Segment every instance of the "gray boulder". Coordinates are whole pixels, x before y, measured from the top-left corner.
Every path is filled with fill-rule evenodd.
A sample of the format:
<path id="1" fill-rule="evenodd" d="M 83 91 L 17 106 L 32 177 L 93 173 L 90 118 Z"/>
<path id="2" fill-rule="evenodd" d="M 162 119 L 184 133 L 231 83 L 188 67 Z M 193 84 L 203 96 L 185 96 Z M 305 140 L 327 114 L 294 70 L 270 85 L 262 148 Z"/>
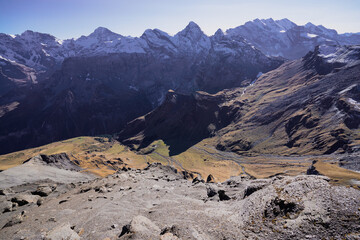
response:
<path id="1" fill-rule="evenodd" d="M 65 240 L 63 239 L 70 240 L 80 240 L 80 236 L 73 230 L 71 228 L 70 224 L 68 223 L 61 225 L 53 229 L 46 234 L 45 240 Z"/>

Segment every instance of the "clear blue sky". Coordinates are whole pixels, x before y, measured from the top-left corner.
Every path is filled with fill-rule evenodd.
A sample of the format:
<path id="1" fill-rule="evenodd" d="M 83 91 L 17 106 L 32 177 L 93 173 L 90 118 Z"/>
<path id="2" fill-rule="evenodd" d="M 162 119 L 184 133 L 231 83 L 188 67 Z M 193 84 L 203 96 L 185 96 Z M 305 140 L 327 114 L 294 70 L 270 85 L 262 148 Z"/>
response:
<path id="1" fill-rule="evenodd" d="M 40 32 L 49 33 L 61 39 L 76 37 L 89 34 L 98 26 L 106 27 L 113 31 L 123 35 L 140 36 L 147 28 L 158 28 L 169 33 L 174 34 L 182 29 L 192 20 L 199 24 L 206 34 L 211 35 L 220 27 L 224 30 L 241 25 L 247 21 L 257 18 L 271 18 L 276 19 L 287 18 L 298 24 L 302 25 L 310 21 L 317 25 L 321 24 L 329 28 L 335 28 L 339 33 L 350 32 L 360 32 L 360 0 L 244 0 L 109 0 L 0 0 L 0 32 L 10 34 L 19 34 L 28 29 Z"/>

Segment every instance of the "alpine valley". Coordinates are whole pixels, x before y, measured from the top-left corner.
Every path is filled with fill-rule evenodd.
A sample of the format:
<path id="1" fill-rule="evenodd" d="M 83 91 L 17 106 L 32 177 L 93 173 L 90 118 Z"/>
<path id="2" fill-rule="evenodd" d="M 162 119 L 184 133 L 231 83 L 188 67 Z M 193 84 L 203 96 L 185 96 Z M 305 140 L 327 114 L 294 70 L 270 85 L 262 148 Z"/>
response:
<path id="1" fill-rule="evenodd" d="M 308 23 L 302 27 L 287 19 L 275 20 L 270 18 L 253 20 L 224 32 L 220 28 L 211 36 L 206 35 L 196 23 L 190 22 L 183 30 L 172 36 L 158 29 L 148 29 L 139 37 L 123 36 L 101 26 L 89 35 L 74 39 L 61 40 L 51 35 L 30 31 L 15 36 L 0 33 L 0 155 L 0 239 L 322 239 L 360 239 L 360 33 L 338 34 L 336 30 Z"/>

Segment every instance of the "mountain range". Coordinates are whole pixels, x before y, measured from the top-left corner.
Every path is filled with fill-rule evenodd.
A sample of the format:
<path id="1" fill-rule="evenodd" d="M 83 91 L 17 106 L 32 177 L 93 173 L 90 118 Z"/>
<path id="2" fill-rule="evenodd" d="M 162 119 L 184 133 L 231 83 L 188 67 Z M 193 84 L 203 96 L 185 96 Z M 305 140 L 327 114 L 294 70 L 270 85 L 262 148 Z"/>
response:
<path id="1" fill-rule="evenodd" d="M 299 26 L 288 20 L 257 19 L 225 32 L 219 30 L 212 36 L 207 36 L 193 21 L 173 37 L 158 29 L 146 30 L 140 38 L 124 37 L 105 28 L 98 28 L 88 36 L 62 41 L 50 35 L 28 31 L 16 36 L 0 34 L 0 239 L 230 239 L 360 239 L 360 57 L 359 34 L 339 34 L 334 30 L 310 24 Z"/>
<path id="2" fill-rule="evenodd" d="M 0 132 L 0 153 L 6 153 L 80 135 L 89 135 L 110 134 L 122 131 L 126 123 L 154 109 L 164 102 L 168 90 L 172 89 L 178 94 L 191 94 L 201 90 L 213 94 L 223 90 L 248 86 L 263 74 L 277 68 L 289 59 L 300 58 L 318 45 L 327 46 L 326 49 L 332 49 L 345 44 L 360 44 L 360 34 L 339 34 L 334 30 L 310 24 L 301 27 L 286 19 L 275 21 L 271 19 L 261 20 L 257 19 L 233 29 L 228 29 L 225 33 L 220 29 L 212 36 L 207 36 L 196 23 L 191 22 L 180 32 L 172 36 L 158 29 L 147 29 L 141 37 L 126 37 L 101 27 L 89 35 L 76 39 L 60 40 L 51 35 L 28 31 L 15 36 L 0 33 Z M 218 127 L 225 126 L 223 121 Z"/>

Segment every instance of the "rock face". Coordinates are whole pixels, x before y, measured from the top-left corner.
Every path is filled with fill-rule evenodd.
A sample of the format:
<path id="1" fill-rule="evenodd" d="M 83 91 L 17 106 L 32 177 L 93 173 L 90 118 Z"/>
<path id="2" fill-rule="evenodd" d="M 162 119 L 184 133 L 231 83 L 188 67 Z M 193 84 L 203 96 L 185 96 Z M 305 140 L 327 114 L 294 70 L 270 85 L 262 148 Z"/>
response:
<path id="1" fill-rule="evenodd" d="M 177 148 L 183 151 L 193 144 L 205 138 L 212 137 L 212 141 L 216 148 L 223 151 L 231 151 L 243 154 L 255 153 L 260 154 L 330 154 L 336 152 L 341 153 L 359 151 L 358 131 L 353 131 L 359 128 L 359 84 L 360 62 L 359 54 L 360 50 L 358 46 L 337 47 L 330 49 L 326 46 L 320 46 L 302 59 L 285 63 L 277 69 L 264 74 L 249 87 L 226 90 L 213 95 L 201 92 L 188 96 L 170 92 L 162 105 L 150 113 L 131 122 L 118 134 L 118 139 L 124 143 L 136 149 L 141 149 L 157 139 L 161 139 L 170 146 L 170 150 Z"/>
<path id="2" fill-rule="evenodd" d="M 77 165 L 69 159 L 68 155 L 65 153 L 60 153 L 58 154 L 50 155 L 46 155 L 42 154 L 34 157 L 24 162 L 24 163 L 31 162 L 36 162 L 36 163 L 57 168 L 62 169 L 74 171 L 79 171 L 83 169 Z"/>
<path id="3" fill-rule="evenodd" d="M 360 191 L 352 188 L 330 184 L 328 178 L 321 176 L 274 177 L 269 179 L 252 179 L 240 177 L 233 177 L 223 183 L 194 183 L 184 179 L 182 174 L 169 167 L 151 163 L 145 170 L 130 170 L 112 175 L 102 179 L 96 179 L 85 183 L 67 184 L 58 184 L 58 193 L 43 198 L 43 203 L 39 206 L 26 204 L 0 215 L 0 235 L 5 239 L 17 239 L 21 237 L 31 239 L 80 239 L 123 239 L 281 239 L 298 239 L 341 238 L 345 236 L 354 238 L 359 237 L 358 232 L 360 213 Z M 37 182 L 12 188 L 13 194 L 19 195 L 37 188 Z M 94 191 L 99 186 L 110 187 L 114 190 L 110 192 Z M 1 201 L 12 196 L 0 196 Z M 216 194 L 211 196 L 208 189 Z M 91 189 L 81 193 L 84 188 Z"/>
<path id="4" fill-rule="evenodd" d="M 198 92 L 192 95 L 184 95 L 169 91 L 163 104 L 153 111 L 143 117 L 134 120 L 127 124 L 126 128 L 118 135 L 119 140 L 135 149 L 145 147 L 157 139 L 161 139 L 170 146 L 170 154 L 175 155 L 185 150 L 199 141 L 214 134 L 216 130 L 220 129 L 229 124 L 233 116 L 226 106 L 222 107 L 221 104 L 224 100 L 223 95 L 212 95 L 202 92 Z"/>
<path id="5" fill-rule="evenodd" d="M 96 176 L 79 171 L 84 170 L 71 161 L 65 153 L 60 154 L 50 155 L 38 155 L 26 161 L 21 165 L 0 172 L 0 188 L 4 189 L 13 186 L 40 181 L 42 180 L 59 182 L 63 183 L 67 183 L 80 181 L 93 179 Z M 39 196 L 29 196 L 32 198 L 40 196 L 47 196 L 56 189 L 56 185 L 44 184 L 46 185 L 41 185 L 35 190 L 32 193 Z M 35 200 L 30 202 L 37 202 Z"/>

